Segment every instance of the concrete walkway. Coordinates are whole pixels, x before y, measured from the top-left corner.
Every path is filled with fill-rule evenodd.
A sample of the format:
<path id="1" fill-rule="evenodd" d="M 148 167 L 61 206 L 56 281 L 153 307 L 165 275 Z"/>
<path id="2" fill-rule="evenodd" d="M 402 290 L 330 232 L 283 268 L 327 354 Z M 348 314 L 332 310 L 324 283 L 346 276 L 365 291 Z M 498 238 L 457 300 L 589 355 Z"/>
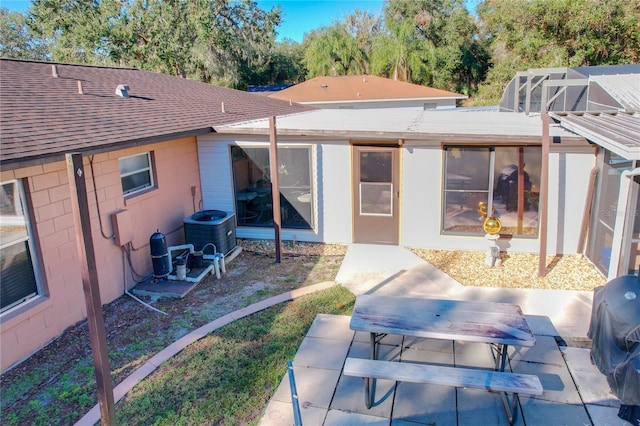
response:
<path id="1" fill-rule="evenodd" d="M 335 281 L 357 294 L 372 293 L 389 295 L 418 296 L 515 303 L 520 305 L 537 339 L 536 347 L 511 349 L 509 355 L 511 371 L 539 375 L 545 390 L 543 395 L 535 397 L 521 397 L 517 425 L 629 425 L 617 417 L 619 402 L 611 392 L 604 376 L 590 362 L 589 349 L 562 345 L 565 340 L 571 342 L 585 340 L 591 312 L 592 296 L 590 292 L 472 288 L 466 288 L 404 248 L 391 246 L 351 245 Z M 304 425 L 494 425 L 508 424 L 498 394 L 474 390 L 428 385 L 378 381 L 378 393 L 383 399 L 369 410 L 365 408 L 362 378 L 342 376 L 342 369 L 346 356 L 369 357 L 368 335 L 349 330 L 349 316 L 318 315 L 293 360 L 295 376 Z M 390 360 L 438 363 L 490 368 L 492 360 L 486 345 L 388 336 L 383 341 L 381 356 Z M 293 424 L 293 419 L 288 377 L 284 376 L 260 423 L 264 426 Z"/>

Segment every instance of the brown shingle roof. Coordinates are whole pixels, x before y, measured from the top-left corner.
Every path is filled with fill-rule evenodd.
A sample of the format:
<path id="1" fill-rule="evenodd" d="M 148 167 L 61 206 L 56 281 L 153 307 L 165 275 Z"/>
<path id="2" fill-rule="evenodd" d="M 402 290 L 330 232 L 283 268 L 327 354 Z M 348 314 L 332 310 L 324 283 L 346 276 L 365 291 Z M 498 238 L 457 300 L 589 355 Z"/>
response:
<path id="1" fill-rule="evenodd" d="M 218 125 L 303 111 L 310 108 L 239 91 L 142 70 L 57 64 L 58 77 L 52 77 L 52 63 L 0 59 L 0 165 L 6 169 L 59 160 L 69 151 L 96 152 L 171 139 L 177 137 L 211 132 Z M 114 94 L 119 83 L 130 86 L 130 98 L 122 98 Z M 79 94 L 78 82 L 81 82 L 84 94 Z"/>
<path id="2" fill-rule="evenodd" d="M 465 95 L 429 87 L 371 75 L 361 75 L 357 76 L 320 76 L 275 93 L 269 96 L 272 98 L 296 102 L 360 101 L 371 100 L 404 99 L 432 99 L 436 98 L 457 99 L 467 99 Z"/>

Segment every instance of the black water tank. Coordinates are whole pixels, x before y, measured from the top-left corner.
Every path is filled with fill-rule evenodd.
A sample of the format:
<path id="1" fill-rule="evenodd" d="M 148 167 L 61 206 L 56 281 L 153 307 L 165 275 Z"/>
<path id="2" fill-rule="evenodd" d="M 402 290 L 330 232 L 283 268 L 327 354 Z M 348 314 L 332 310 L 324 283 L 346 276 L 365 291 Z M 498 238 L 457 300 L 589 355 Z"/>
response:
<path id="1" fill-rule="evenodd" d="M 236 247 L 236 229 L 235 216 L 233 212 L 227 212 L 220 210 L 202 210 L 184 219 L 185 240 L 187 244 L 193 244 L 195 251 L 201 251 L 209 243 L 215 245 L 216 252 L 224 254 L 228 253 Z M 213 248 L 209 247 L 204 250 L 205 254 L 213 254 Z"/>
<path id="2" fill-rule="evenodd" d="M 168 251 L 165 237 L 159 230 L 150 237 L 150 246 L 153 268 L 153 274 L 155 278 L 165 278 L 170 273 L 170 264 Z"/>

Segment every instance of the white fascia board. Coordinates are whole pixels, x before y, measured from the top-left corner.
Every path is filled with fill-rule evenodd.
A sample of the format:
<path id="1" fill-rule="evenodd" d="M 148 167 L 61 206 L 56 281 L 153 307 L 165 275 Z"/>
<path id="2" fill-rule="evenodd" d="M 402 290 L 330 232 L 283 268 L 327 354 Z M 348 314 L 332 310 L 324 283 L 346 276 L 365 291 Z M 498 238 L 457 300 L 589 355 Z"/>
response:
<path id="1" fill-rule="evenodd" d="M 365 99 L 361 100 L 355 99 L 351 99 L 332 101 L 297 101 L 296 103 L 304 105 L 324 105 L 333 104 L 356 103 L 364 103 L 407 102 L 425 102 L 443 100 L 458 100 L 467 99 L 467 96 L 461 95 L 462 96 L 438 97 L 416 98 L 405 98 L 383 99 Z"/>

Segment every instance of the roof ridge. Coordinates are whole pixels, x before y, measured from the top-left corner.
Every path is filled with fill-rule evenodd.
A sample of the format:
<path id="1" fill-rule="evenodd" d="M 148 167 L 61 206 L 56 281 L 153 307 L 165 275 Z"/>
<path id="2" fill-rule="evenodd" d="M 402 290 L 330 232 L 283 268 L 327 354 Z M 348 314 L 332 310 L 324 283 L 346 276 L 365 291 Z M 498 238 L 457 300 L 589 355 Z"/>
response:
<path id="1" fill-rule="evenodd" d="M 10 58 L 6 58 L 0 57 L 0 61 L 22 62 L 38 64 L 55 65 L 88 68 L 102 69 L 121 70 L 137 71 L 141 71 L 154 72 L 152 71 L 144 70 L 137 68 L 132 67 L 110 66 L 104 65 L 82 64 L 69 63 L 52 61 L 32 60 L 28 59 Z"/>

